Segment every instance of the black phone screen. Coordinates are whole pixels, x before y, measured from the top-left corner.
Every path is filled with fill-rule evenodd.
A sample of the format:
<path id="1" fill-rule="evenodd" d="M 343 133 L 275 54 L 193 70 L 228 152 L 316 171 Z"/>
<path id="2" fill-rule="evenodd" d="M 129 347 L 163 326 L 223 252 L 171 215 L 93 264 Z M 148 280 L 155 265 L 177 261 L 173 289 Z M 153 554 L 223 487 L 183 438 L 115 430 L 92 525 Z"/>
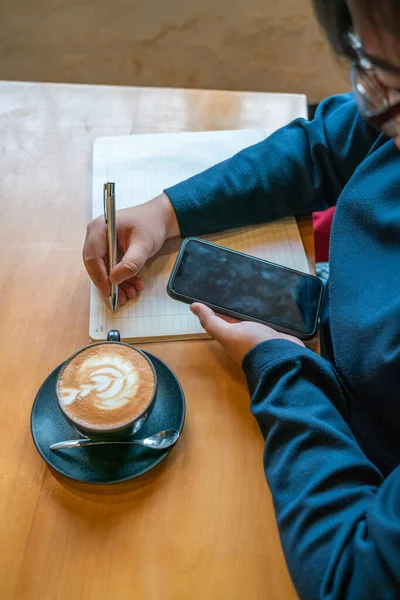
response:
<path id="1" fill-rule="evenodd" d="M 306 335 L 313 334 L 316 324 L 322 292 L 322 282 L 317 278 L 231 251 L 221 247 L 195 240 L 188 240 L 172 284 L 172 290 L 177 294 L 258 320 L 269 322 L 285 329 L 294 330 Z"/>

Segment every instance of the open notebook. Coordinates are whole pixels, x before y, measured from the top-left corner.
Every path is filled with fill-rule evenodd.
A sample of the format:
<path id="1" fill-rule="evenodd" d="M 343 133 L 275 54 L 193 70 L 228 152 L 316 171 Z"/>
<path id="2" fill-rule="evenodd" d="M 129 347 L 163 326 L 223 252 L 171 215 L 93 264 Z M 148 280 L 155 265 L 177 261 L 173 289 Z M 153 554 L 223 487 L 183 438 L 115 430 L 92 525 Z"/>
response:
<path id="1" fill-rule="evenodd" d="M 190 133 L 154 134 L 101 138 L 95 141 L 93 159 L 93 219 L 103 213 L 103 184 L 108 181 L 115 181 L 117 209 L 143 203 L 159 194 L 163 189 L 187 178 L 231 156 L 245 147 L 263 140 L 269 133 L 265 130 L 240 130 Z M 137 300 L 131 302 L 114 314 L 108 308 L 95 287 L 91 287 L 89 335 L 92 341 L 105 340 L 109 329 L 118 329 L 123 340 L 139 342 L 205 337 L 205 333 L 195 316 L 191 314 L 188 305 L 173 300 L 166 294 L 166 285 L 179 248 L 180 240 L 170 240 L 159 255 L 150 261 L 143 271 L 145 290 Z M 310 271 L 296 222 L 292 217 L 271 224 L 244 228 L 203 237 L 218 244 L 306 272 Z"/>

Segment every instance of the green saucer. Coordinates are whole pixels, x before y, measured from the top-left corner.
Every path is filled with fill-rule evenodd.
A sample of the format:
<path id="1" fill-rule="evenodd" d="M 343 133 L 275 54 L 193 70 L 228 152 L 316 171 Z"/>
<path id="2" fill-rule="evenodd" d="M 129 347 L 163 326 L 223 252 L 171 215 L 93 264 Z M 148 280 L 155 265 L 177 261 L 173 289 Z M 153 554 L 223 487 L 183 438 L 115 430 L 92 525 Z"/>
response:
<path id="1" fill-rule="evenodd" d="M 52 451 L 48 448 L 53 443 L 70 439 L 77 439 L 80 435 L 66 421 L 58 407 L 55 395 L 55 384 L 58 373 L 63 365 L 59 365 L 42 384 L 33 404 L 31 416 L 31 431 L 36 448 L 46 462 L 54 469 L 69 478 L 82 482 L 94 484 L 108 484 L 122 482 L 139 476 L 153 468 L 163 460 L 172 449 L 154 451 L 137 445 L 115 446 L 96 446 Z M 141 439 L 165 429 L 175 429 L 181 432 L 184 424 L 186 407 L 184 395 L 178 379 L 168 366 L 153 354 L 145 353 L 156 369 L 158 386 L 155 404 L 149 418 L 132 439 Z"/>

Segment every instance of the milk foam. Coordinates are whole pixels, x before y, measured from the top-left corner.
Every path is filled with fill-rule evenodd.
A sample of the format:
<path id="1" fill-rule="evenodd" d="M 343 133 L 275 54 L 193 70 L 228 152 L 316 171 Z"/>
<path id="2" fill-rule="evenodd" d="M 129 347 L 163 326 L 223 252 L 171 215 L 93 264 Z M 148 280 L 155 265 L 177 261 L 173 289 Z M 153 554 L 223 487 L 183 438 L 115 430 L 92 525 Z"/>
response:
<path id="1" fill-rule="evenodd" d="M 97 431 L 115 429 L 122 427 L 142 415 L 151 404 L 156 390 L 156 376 L 149 360 L 138 350 L 127 345 L 110 342 L 104 342 L 85 348 L 72 357 L 61 372 L 57 385 L 57 395 L 61 409 L 73 422 L 82 427 Z"/>
<path id="2" fill-rule="evenodd" d="M 102 410 L 113 411 L 129 403 L 134 397 L 137 391 L 139 375 L 137 369 L 134 364 L 120 356 L 113 355 L 96 356 L 89 356 L 82 364 L 79 370 L 79 378 L 81 382 L 78 386 L 59 390 L 60 403 L 66 407 L 83 400 L 90 394 L 93 405 Z"/>

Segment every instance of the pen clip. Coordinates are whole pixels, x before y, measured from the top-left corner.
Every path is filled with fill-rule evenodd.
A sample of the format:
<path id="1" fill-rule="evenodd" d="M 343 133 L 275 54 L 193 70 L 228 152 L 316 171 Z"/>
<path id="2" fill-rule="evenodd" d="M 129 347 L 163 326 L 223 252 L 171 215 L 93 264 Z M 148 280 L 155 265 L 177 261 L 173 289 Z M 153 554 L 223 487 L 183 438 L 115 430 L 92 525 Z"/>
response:
<path id="1" fill-rule="evenodd" d="M 103 206 L 105 223 L 108 224 L 108 213 L 107 208 L 108 188 L 108 184 L 106 183 L 104 184 L 103 193 Z"/>

